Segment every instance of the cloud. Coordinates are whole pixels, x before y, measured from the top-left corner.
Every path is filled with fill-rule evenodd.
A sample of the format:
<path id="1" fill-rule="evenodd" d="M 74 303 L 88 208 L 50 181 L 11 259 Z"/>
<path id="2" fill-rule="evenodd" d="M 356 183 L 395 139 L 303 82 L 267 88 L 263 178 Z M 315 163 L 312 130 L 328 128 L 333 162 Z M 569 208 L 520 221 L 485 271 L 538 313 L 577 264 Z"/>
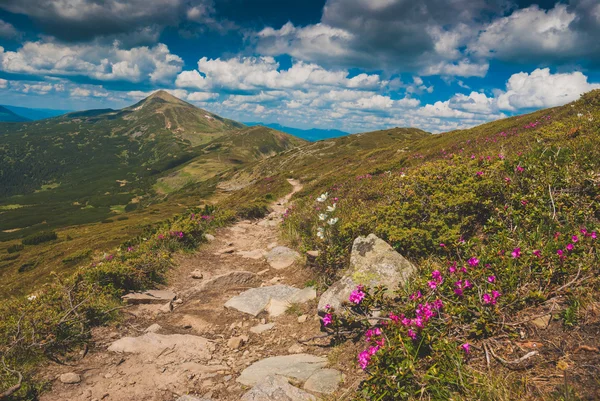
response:
<path id="1" fill-rule="evenodd" d="M 203 57 L 198 62 L 198 70 L 184 71 L 179 74 L 175 82 L 177 87 L 198 89 L 217 88 L 235 91 L 258 91 L 264 89 L 281 89 L 302 88 L 308 90 L 314 87 L 345 87 L 365 90 L 385 86 L 387 82 L 380 79 L 379 75 L 363 73 L 350 78 L 347 70 L 327 70 L 313 63 L 295 62 L 287 70 L 281 69 L 279 63 L 272 57 L 262 57 L 239 57 L 228 59 L 210 59 Z"/>
<path id="2" fill-rule="evenodd" d="M 46 33 L 54 36 L 63 41 L 74 42 L 89 41 L 96 38 L 117 39 L 132 46 L 154 43 L 165 26 L 177 26 L 184 21 L 202 25 L 208 29 L 222 29 L 227 24 L 218 20 L 215 15 L 214 1 L 210 0 L 60 0 L 53 1 L 42 0 L 3 0 L 0 4 L 0 8 L 14 13 L 27 15 L 41 26 Z"/>
<path id="3" fill-rule="evenodd" d="M 506 85 L 506 91 L 501 93 L 498 97 L 498 102 L 499 108 L 506 110 L 514 110 L 526 108 L 539 108 L 559 106 L 578 99 L 580 95 L 591 90 L 600 88 L 600 83 L 588 83 L 588 78 L 580 72 L 552 74 L 548 68 L 534 70 L 529 74 L 525 72 L 514 74 L 510 77 Z"/>
<path id="4" fill-rule="evenodd" d="M 8 87 L 8 81 L 4 79 L 1 79 L 0 77 L 0 89 L 3 89 Z"/>
<path id="5" fill-rule="evenodd" d="M 463 49 L 477 34 L 480 22 L 489 20 L 489 16 L 502 12 L 506 5 L 504 0 L 478 1 L 459 0 L 451 2 L 440 0 L 424 0 L 416 3 L 403 0 L 382 0 L 378 1 L 356 0 L 327 0 L 320 23 L 301 27 L 288 22 L 280 28 L 266 27 L 253 36 L 258 53 L 270 55 L 288 54 L 295 58 L 326 66 L 351 67 L 379 70 L 416 72 L 425 75 L 441 74 L 463 76 L 483 76 L 488 71 L 485 61 L 468 59 Z"/>
<path id="6" fill-rule="evenodd" d="M 151 47 L 138 47 L 127 50 L 120 48 L 117 43 L 111 46 L 97 45 L 68 45 L 51 42 L 37 41 L 39 42 L 27 42 L 16 51 L 6 51 L 0 46 L 0 69 L 4 72 L 42 75 L 71 76 L 83 76 L 99 80 L 111 81 L 118 80 L 134 82 L 150 81 L 155 83 L 168 82 L 181 70 L 184 61 L 178 56 L 171 53 L 166 45 L 161 44 Z"/>
<path id="7" fill-rule="evenodd" d="M 19 38 L 20 34 L 13 25 L 9 23 L 2 20 L 0 20 L 0 38 L 7 39 L 14 39 Z"/>

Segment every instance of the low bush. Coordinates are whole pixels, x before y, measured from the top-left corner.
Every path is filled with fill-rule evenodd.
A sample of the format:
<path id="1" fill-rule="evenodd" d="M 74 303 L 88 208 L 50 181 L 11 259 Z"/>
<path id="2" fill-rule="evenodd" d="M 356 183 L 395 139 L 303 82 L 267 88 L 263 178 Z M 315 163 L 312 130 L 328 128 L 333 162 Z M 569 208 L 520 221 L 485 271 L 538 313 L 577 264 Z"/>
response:
<path id="1" fill-rule="evenodd" d="M 7 249 L 7 253 L 14 253 L 19 252 L 24 249 L 24 245 L 22 244 L 12 244 L 14 245 L 10 245 Z"/>
<path id="2" fill-rule="evenodd" d="M 22 245 L 34 245 L 55 240 L 58 238 L 56 232 L 52 231 L 42 231 L 25 237 L 22 241 Z"/>
<path id="3" fill-rule="evenodd" d="M 84 249 L 79 251 L 78 251 L 69 255 L 63 259 L 62 260 L 62 264 L 73 265 L 79 263 L 90 258 L 92 251 L 91 249 Z"/>

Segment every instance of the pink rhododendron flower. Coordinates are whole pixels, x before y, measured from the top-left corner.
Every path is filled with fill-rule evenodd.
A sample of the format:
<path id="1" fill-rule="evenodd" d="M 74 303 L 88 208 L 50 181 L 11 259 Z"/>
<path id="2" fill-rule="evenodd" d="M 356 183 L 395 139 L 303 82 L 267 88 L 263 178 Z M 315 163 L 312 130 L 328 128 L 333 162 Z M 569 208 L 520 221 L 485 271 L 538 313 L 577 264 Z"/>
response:
<path id="1" fill-rule="evenodd" d="M 593 239 L 597 239 L 597 234 L 595 231 L 591 233 L 590 237 Z"/>
<path id="2" fill-rule="evenodd" d="M 440 283 L 444 280 L 443 279 L 441 272 L 438 270 L 434 270 L 431 275 L 432 275 L 432 279 L 439 283 Z"/>
<path id="3" fill-rule="evenodd" d="M 328 313 L 322 318 L 323 325 L 326 326 L 330 325 L 332 322 L 332 314 Z"/>
<path id="4" fill-rule="evenodd" d="M 411 329 L 410 328 L 407 332 L 407 335 L 413 340 L 414 340 L 418 337 L 417 336 L 416 332 Z"/>
<path id="5" fill-rule="evenodd" d="M 420 290 L 415 293 L 411 294 L 409 297 L 410 300 L 414 300 L 418 299 L 422 297 L 422 294 Z"/>
<path id="6" fill-rule="evenodd" d="M 572 238 L 573 243 L 579 242 L 578 241 L 579 239 L 577 235 L 573 235 Z"/>
<path id="7" fill-rule="evenodd" d="M 461 345 L 461 347 L 465 353 L 465 354 L 469 354 L 470 352 L 470 345 L 469 343 L 465 343 Z"/>
<path id="8" fill-rule="evenodd" d="M 483 171 L 479 171 L 475 173 L 477 174 L 476 175 L 480 177 L 484 175 L 484 172 Z"/>
<path id="9" fill-rule="evenodd" d="M 556 251 L 557 255 L 562 258 L 563 256 L 564 258 L 564 251 L 560 249 Z"/>
<path id="10" fill-rule="evenodd" d="M 511 179 L 510 177 L 505 177 L 504 180 L 507 184 L 510 184 L 512 180 Z"/>
<path id="11" fill-rule="evenodd" d="M 566 246 L 566 248 L 568 251 L 572 251 L 574 249 L 574 245 L 570 243 Z"/>
<path id="12" fill-rule="evenodd" d="M 438 284 L 436 283 L 438 282 L 433 281 L 429 281 L 428 284 L 429 287 L 434 290 L 436 289 Z"/>
<path id="13" fill-rule="evenodd" d="M 475 267 L 479 264 L 480 260 L 474 257 L 473 257 L 468 260 L 468 264 L 473 267 Z"/>
<path id="14" fill-rule="evenodd" d="M 541 251 L 539 250 L 534 250 L 533 252 L 533 256 L 534 255 L 537 257 L 541 257 Z"/>
<path id="15" fill-rule="evenodd" d="M 515 249 L 511 252 L 511 256 L 514 258 L 519 258 L 521 255 L 521 248 L 513 248 Z"/>
<path id="16" fill-rule="evenodd" d="M 487 281 L 490 283 L 495 283 L 496 279 L 496 277 L 492 275 L 492 276 L 487 277 Z"/>
<path id="17" fill-rule="evenodd" d="M 400 321 L 400 317 L 399 316 L 392 313 L 391 314 L 390 312 L 389 317 L 393 322 L 398 323 Z"/>
<path id="18" fill-rule="evenodd" d="M 519 165 L 519 166 L 516 167 L 516 171 L 521 172 L 525 171 L 524 170 L 524 169 L 523 167 Z"/>
<path id="19" fill-rule="evenodd" d="M 581 234 L 586 235 L 587 235 L 587 230 L 585 228 L 581 228 L 580 231 Z"/>
<path id="20" fill-rule="evenodd" d="M 362 370 L 366 370 L 371 359 L 371 356 L 367 350 L 366 350 L 359 353 L 358 358 L 359 366 L 360 366 Z"/>
<path id="21" fill-rule="evenodd" d="M 357 289 L 352 292 L 349 298 L 349 301 L 357 305 L 360 304 L 365 297 L 366 295 L 362 290 L 363 286 L 358 286 Z"/>
<path id="22" fill-rule="evenodd" d="M 440 243 L 439 246 L 443 248 L 446 246 L 444 243 Z"/>

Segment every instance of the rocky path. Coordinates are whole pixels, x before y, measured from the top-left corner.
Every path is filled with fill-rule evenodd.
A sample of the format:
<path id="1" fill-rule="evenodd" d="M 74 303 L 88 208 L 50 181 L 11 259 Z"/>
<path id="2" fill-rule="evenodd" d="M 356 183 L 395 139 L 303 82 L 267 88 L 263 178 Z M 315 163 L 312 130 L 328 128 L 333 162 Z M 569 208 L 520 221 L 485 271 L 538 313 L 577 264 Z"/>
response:
<path id="1" fill-rule="evenodd" d="M 296 340 L 318 335 L 320 324 L 317 315 L 316 291 L 304 284 L 311 278 L 301 255 L 279 244 L 279 224 L 293 194 L 302 188 L 298 182 L 290 180 L 294 191 L 272 205 L 272 212 L 262 220 L 241 222 L 207 237 L 211 242 L 194 255 L 179 257 L 179 267 L 172 272 L 167 289 L 129 296 L 124 320 L 118 327 L 100 328 L 94 332 L 95 346 L 81 362 L 73 366 L 52 366 L 45 377 L 52 382 L 52 390 L 41 397 L 41 401 L 90 400 L 130 401 L 134 400 L 155 401 L 178 400 L 184 401 L 275 400 L 284 401 L 315 400 L 335 392 L 342 378 L 341 372 L 329 368 L 326 350 L 316 347 L 309 349 Z"/>

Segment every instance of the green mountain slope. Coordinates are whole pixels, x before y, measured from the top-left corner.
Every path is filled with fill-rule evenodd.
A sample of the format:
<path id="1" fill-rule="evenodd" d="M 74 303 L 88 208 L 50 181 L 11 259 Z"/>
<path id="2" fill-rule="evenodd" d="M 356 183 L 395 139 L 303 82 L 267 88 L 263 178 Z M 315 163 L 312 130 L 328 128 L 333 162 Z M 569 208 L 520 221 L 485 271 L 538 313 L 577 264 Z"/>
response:
<path id="1" fill-rule="evenodd" d="M 70 113 L 63 116 L 36 122 L 13 124 L 0 124 L 0 212 L 2 216 L 0 224 L 0 240 L 20 236 L 40 229 L 102 220 L 114 213 L 133 208 L 153 197 L 156 192 L 163 194 L 182 187 L 181 182 L 171 188 L 169 183 L 155 185 L 162 176 L 178 176 L 177 171 L 199 156 L 206 164 L 199 163 L 185 184 L 205 180 L 236 165 L 267 156 L 302 143 L 288 135 L 271 130 L 264 135 L 255 130 L 246 140 L 237 141 L 234 132 L 239 132 L 239 138 L 245 138 L 244 125 L 218 116 L 180 100 L 163 91 L 159 91 L 134 105 L 120 110 L 104 109 Z M 205 146 L 224 136 L 228 139 L 211 148 Z M 213 159 L 210 153 L 223 154 Z"/>
<path id="2" fill-rule="evenodd" d="M 29 121 L 28 119 L 24 117 L 19 115 L 3 106 L 0 106 L 0 122 L 22 122 Z"/>

